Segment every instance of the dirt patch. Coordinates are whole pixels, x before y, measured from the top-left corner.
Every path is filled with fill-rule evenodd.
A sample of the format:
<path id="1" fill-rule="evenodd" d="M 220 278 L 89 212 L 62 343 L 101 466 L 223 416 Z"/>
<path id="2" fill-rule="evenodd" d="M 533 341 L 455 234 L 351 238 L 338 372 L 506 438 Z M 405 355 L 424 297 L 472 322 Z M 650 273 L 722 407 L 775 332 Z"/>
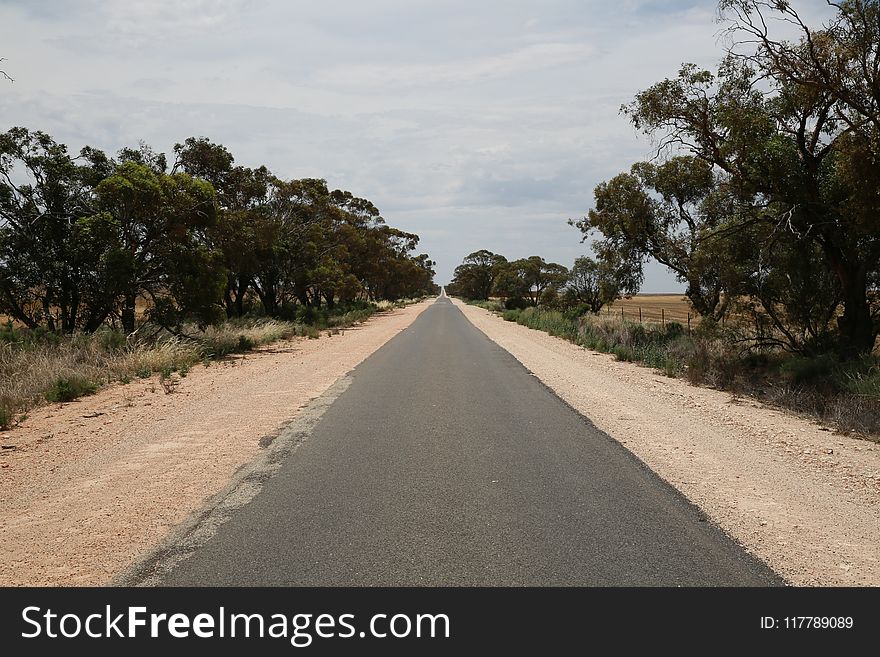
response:
<path id="1" fill-rule="evenodd" d="M 166 394 L 157 377 L 111 387 L 94 396 L 38 409 L 17 429 L 0 434 L 0 558 L 0 585 L 105 585 L 141 555 L 155 547 L 169 531 L 226 486 L 234 473 L 254 459 L 304 406 L 411 323 L 431 302 L 426 302 L 378 315 L 364 324 L 318 340 L 301 338 L 278 343 L 221 363 L 193 368 L 171 394 Z"/>
<path id="2" fill-rule="evenodd" d="M 586 350 L 563 340 L 502 319 L 482 309 L 455 301 L 468 319 L 604 432 L 625 445 L 654 471 L 677 488 L 731 536 L 794 585 L 880 586 L 880 446 L 863 440 L 836 435 L 807 420 L 728 393 L 692 386 L 681 380 L 668 378 L 650 369 L 616 361 L 612 356 Z"/>

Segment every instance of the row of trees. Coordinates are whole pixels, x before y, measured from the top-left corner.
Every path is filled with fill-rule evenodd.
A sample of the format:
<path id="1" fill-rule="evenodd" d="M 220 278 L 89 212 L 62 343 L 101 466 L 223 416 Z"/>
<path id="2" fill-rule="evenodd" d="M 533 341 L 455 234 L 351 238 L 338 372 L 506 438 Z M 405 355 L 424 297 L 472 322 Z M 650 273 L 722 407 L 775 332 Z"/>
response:
<path id="1" fill-rule="evenodd" d="M 413 256 L 419 237 L 386 225 L 377 208 L 369 201 L 340 190 L 329 190 L 324 179 L 282 180 L 265 168 L 238 167 L 227 148 L 203 138 L 190 138 L 174 147 L 174 161 L 170 168 L 165 156 L 145 145 L 121 150 L 114 159 L 97 149 L 85 146 L 76 158 L 47 134 L 16 127 L 0 136 L 0 311 L 30 327 L 63 332 L 92 331 L 109 322 L 119 323 L 128 334 L 136 329 L 138 299 L 147 306 L 145 318 L 174 331 L 191 319 L 203 327 L 227 317 L 236 317 L 255 310 L 273 317 L 292 317 L 300 306 L 314 307 L 358 300 L 398 299 L 435 292 L 433 263 L 425 254 Z"/>
<path id="2" fill-rule="evenodd" d="M 616 266 L 611 266 L 606 262 L 598 262 L 586 256 L 578 258 L 570 270 L 562 265 L 545 261 L 540 255 L 511 261 L 505 257 L 487 250 L 480 250 L 468 255 L 455 270 L 453 279 L 446 289 L 449 294 L 472 300 L 487 300 L 490 296 L 503 299 L 509 307 L 539 304 L 554 307 L 583 305 L 595 313 L 622 294 L 635 292 L 628 287 L 631 282 L 622 277 L 627 273 Z"/>
<path id="3" fill-rule="evenodd" d="M 577 225 L 586 239 L 599 235 L 593 246 L 600 259 L 624 270 L 631 283 L 639 284 L 644 261 L 650 256 L 670 268 L 687 287 L 687 296 L 700 314 L 715 321 L 732 312 L 751 315 L 755 344 L 777 346 L 807 354 L 834 351 L 846 358 L 872 352 L 880 327 L 880 49 L 880 7 L 876 0 L 829 1 L 835 16 L 817 30 L 807 26 L 787 0 L 722 0 L 719 10 L 728 27 L 728 53 L 716 72 L 685 64 L 676 78 L 664 80 L 644 91 L 623 108 L 635 127 L 658 140 L 658 159 L 641 163 L 595 188 L 595 207 Z M 775 38 L 772 27 L 782 25 L 798 32 L 794 40 Z"/>

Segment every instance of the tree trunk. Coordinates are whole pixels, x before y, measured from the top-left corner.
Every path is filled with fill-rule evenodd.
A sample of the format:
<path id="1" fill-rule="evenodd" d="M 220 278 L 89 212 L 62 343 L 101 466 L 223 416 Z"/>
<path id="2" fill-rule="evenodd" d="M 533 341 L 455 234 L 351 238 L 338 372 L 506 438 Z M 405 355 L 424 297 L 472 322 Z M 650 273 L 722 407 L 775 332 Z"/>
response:
<path id="1" fill-rule="evenodd" d="M 237 317 L 242 317 L 244 314 L 244 308 L 243 303 L 245 295 L 249 286 L 249 282 L 247 278 L 239 276 L 238 280 L 238 284 L 235 302 L 235 311 Z"/>
<path id="2" fill-rule="evenodd" d="M 265 286 L 261 289 L 258 288 L 258 294 L 264 309 L 265 314 L 270 317 L 277 317 L 278 310 L 278 306 L 276 294 L 274 287 Z"/>
<path id="3" fill-rule="evenodd" d="M 136 294 L 131 293 L 127 293 L 124 298 L 124 306 L 122 312 L 122 326 L 125 333 L 129 335 L 135 332 L 135 314 Z"/>
<path id="4" fill-rule="evenodd" d="M 235 300 L 232 293 L 236 285 L 236 277 L 232 274 L 228 274 L 227 279 L 227 284 L 224 293 L 224 303 L 227 319 L 230 319 L 235 316 Z"/>
<path id="5" fill-rule="evenodd" d="M 844 292 L 844 312 L 837 320 L 840 333 L 838 349 L 842 358 L 848 359 L 871 353 L 874 347 L 877 335 L 877 331 L 872 318 L 867 297 L 867 291 L 864 285 L 851 285 Z"/>
<path id="6" fill-rule="evenodd" d="M 104 322 L 109 314 L 109 310 L 101 308 L 103 309 L 92 311 L 88 316 L 84 324 L 83 332 L 92 333 L 98 330 Z"/>
<path id="7" fill-rule="evenodd" d="M 52 315 L 48 300 L 44 297 L 42 300 L 43 311 L 46 318 L 47 327 L 49 331 L 54 332 L 56 331 L 55 321 Z"/>

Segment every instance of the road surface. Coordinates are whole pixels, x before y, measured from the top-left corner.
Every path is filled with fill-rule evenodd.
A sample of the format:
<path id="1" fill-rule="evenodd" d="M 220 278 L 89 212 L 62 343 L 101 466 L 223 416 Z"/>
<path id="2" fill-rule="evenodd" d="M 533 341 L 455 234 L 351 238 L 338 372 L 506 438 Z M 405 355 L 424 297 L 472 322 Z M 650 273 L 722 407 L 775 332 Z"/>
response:
<path id="1" fill-rule="evenodd" d="M 516 360 L 477 330 L 447 298 L 441 297 L 407 329 L 353 370 L 351 384 L 328 408 L 303 444 L 289 455 L 250 502 L 233 512 L 192 554 L 161 576 L 164 585 L 281 585 L 285 586 L 382 585 L 551 585 L 768 585 L 782 583 L 774 574 L 701 516 L 699 511 L 628 452 L 560 400 Z"/>

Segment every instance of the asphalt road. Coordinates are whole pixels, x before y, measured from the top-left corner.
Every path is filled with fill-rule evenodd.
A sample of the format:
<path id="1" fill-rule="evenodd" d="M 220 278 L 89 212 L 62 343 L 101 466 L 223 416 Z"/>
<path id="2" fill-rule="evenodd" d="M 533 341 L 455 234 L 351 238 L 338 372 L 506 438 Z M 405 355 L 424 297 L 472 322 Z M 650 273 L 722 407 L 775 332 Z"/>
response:
<path id="1" fill-rule="evenodd" d="M 165 585 L 502 585 L 767 585 L 781 582 L 767 567 L 750 556 L 633 456 L 560 400 L 511 356 L 475 329 L 449 300 L 441 297 L 408 328 L 354 370 L 352 383 L 325 412 L 305 442 L 289 455 L 250 502 L 240 508 L 187 558 L 163 576 Z"/>

